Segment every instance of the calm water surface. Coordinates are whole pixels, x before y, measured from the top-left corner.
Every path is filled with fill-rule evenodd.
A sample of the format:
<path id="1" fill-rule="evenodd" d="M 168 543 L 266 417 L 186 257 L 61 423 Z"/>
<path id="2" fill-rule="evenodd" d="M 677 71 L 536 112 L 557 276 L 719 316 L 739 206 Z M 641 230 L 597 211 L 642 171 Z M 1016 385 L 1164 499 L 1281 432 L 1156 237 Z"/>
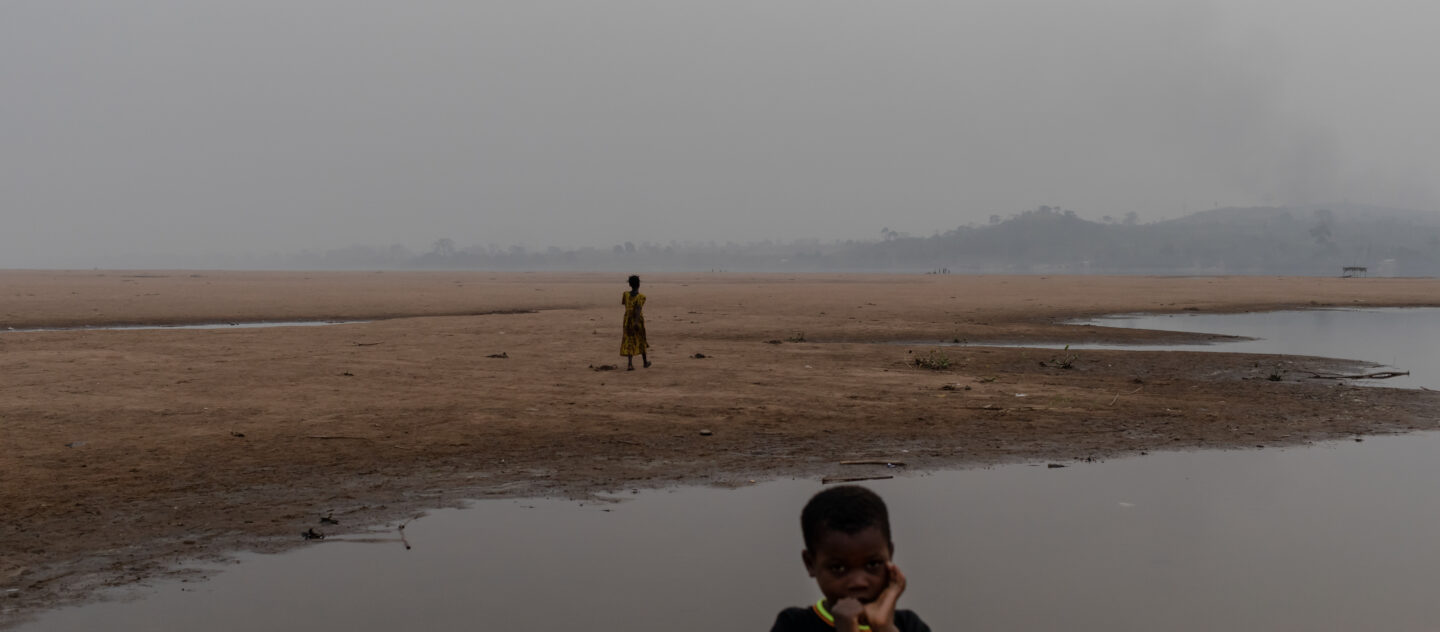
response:
<path id="1" fill-rule="evenodd" d="M 365 321 L 256 321 L 248 322 L 206 323 L 182 325 L 118 325 L 17 329 L 0 329 L 0 333 L 9 332 L 21 333 L 27 332 L 74 331 L 145 330 L 191 330 L 261 328 L 276 327 L 318 326 L 361 323 Z"/>
<path id="2" fill-rule="evenodd" d="M 1440 434 L 1415 434 L 1304 448 L 1170 453 L 1055 469 L 1021 465 L 948 472 L 867 483 L 887 498 L 893 517 L 898 561 L 912 581 L 903 601 L 939 630 L 1440 630 L 1440 547 L 1435 536 L 1440 520 Z M 555 500 L 479 501 L 471 509 L 439 511 L 406 527 L 411 551 L 396 541 L 364 544 L 329 541 L 286 555 L 249 556 L 203 583 L 162 583 L 140 601 L 97 604 L 53 612 L 23 630 L 381 631 L 432 629 L 558 630 L 592 626 L 604 630 L 765 630 L 780 607 L 807 603 L 817 596 L 801 565 L 798 508 L 820 486 L 814 481 L 780 481 L 739 489 L 692 488 L 621 495 L 625 501 L 602 505 Z"/>
<path id="3" fill-rule="evenodd" d="M 1380 383 L 1387 387 L 1440 389 L 1440 308 L 1384 308 L 1359 310 L 1318 310 L 1231 314 L 1195 314 L 1115 316 L 1082 322 L 1099 326 L 1223 334 L 1253 338 L 1249 340 L 1200 345 L 1140 345 L 1084 344 L 1071 345 L 1071 349 L 1103 348 L 1108 349 L 1213 351 L 1271 354 L 1309 355 L 1359 360 L 1378 364 L 1400 371 L 1411 371 L 1411 376 L 1388 379 Z"/>
<path id="4" fill-rule="evenodd" d="M 1440 630 L 1440 484 L 1440 434 L 1424 433 L 1293 448 L 1167 453 L 1055 469 L 1023 465 L 916 475 L 869 483 L 891 504 L 898 561 L 912 582 L 901 604 L 916 610 L 937 630 Z M 439 511 L 408 525 L 409 551 L 396 540 L 366 543 L 331 540 L 282 556 L 245 555 L 205 582 L 158 583 L 137 600 L 94 604 L 51 612 L 20 630 L 228 630 L 382 631 L 426 629 L 766 630 L 781 606 L 807 604 L 817 596 L 799 561 L 798 507 L 821 486 L 814 480 L 787 480 L 733 489 L 691 488 L 616 494 L 619 502 L 481 500 L 468 509 Z M 1405 368 L 1418 367 L 1414 355 L 1376 345 L 1369 336 L 1383 329 L 1423 353 L 1438 310 L 1369 310 L 1362 312 L 1299 312 L 1296 320 L 1265 324 L 1264 315 L 1188 316 L 1165 320 L 1216 333 L 1261 335 L 1272 345 L 1309 321 L 1311 342 L 1369 340 L 1360 356 L 1333 346 L 1300 346 L 1286 352 L 1365 359 Z M 1209 318 L 1257 321 L 1251 330 Z M 1381 320 L 1348 320 L 1365 313 Z M 1398 321 L 1422 328 L 1405 332 Z"/>

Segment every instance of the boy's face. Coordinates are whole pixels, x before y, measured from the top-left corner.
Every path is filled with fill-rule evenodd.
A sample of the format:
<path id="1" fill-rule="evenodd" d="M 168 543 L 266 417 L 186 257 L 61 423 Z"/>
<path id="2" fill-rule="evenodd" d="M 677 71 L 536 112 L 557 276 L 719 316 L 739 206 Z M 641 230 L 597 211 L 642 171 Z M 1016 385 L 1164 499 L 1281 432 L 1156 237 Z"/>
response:
<path id="1" fill-rule="evenodd" d="M 812 550 L 805 550 L 802 555 L 809 575 L 817 580 L 820 590 L 830 605 L 849 596 L 865 603 L 873 602 L 889 583 L 887 566 L 894 551 L 879 527 L 873 526 L 852 534 L 831 530 L 824 531 Z"/>

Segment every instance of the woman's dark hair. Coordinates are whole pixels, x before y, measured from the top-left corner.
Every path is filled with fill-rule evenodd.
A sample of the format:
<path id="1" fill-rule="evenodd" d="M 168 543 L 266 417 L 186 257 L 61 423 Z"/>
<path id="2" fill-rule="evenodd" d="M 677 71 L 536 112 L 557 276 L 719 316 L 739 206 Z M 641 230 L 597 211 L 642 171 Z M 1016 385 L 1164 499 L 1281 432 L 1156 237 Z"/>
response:
<path id="1" fill-rule="evenodd" d="M 853 485 L 843 485 L 824 490 L 812 497 L 802 510 L 801 523 L 806 549 L 812 552 L 825 531 L 837 531 L 852 535 L 870 527 L 878 527 L 889 544 L 891 536 L 886 505 L 878 495 L 866 488 Z"/>
<path id="2" fill-rule="evenodd" d="M 638 288 L 640 284 L 640 278 L 636 275 L 631 275 L 628 279 L 628 283 L 630 287 L 634 288 Z"/>

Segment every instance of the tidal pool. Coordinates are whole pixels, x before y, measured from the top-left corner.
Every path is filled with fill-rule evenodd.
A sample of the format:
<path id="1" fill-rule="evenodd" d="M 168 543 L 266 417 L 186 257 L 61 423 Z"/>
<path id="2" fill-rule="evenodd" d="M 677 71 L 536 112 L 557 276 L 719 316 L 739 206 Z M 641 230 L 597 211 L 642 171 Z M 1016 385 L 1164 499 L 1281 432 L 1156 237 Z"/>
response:
<path id="1" fill-rule="evenodd" d="M 1420 433 L 1279 449 L 1171 452 L 1052 469 L 1042 464 L 912 474 L 865 483 L 884 495 L 891 507 L 898 562 L 912 582 L 901 604 L 918 612 L 937 630 L 1440 630 L 1440 550 L 1433 535 L 1440 521 L 1440 433 Z M 695 487 L 616 493 L 612 501 L 481 500 L 462 510 L 440 510 L 407 525 L 407 551 L 394 528 L 320 543 L 283 555 L 243 554 L 204 581 L 164 581 L 142 588 L 138 597 L 49 611 L 18 630 L 230 630 L 379 631 L 489 627 L 507 629 L 766 630 L 780 607 L 810 603 L 819 595 L 800 564 L 799 508 L 821 485 L 815 480 L 781 480 L 733 489 Z M 1440 310 L 1385 310 L 1105 318 L 1102 324 L 1252 336 L 1260 340 L 1174 348 L 1315 355 L 1365 360 L 1413 371 L 1408 385 L 1438 388 Z"/>

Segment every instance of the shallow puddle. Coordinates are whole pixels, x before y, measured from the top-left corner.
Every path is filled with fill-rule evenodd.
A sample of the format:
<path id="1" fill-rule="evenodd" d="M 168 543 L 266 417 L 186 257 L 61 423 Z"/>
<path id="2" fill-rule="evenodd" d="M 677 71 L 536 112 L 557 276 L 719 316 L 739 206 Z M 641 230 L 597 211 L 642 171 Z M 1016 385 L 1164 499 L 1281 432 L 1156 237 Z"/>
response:
<path id="1" fill-rule="evenodd" d="M 898 561 L 911 580 L 902 604 L 919 612 L 935 629 L 1038 630 L 1440 629 L 1440 549 L 1433 534 L 1440 521 L 1440 434 L 1426 433 L 1286 449 L 1168 453 L 1060 468 L 1019 465 L 928 474 L 866 483 L 886 497 L 891 508 Z M 385 631 L 412 629 L 492 629 L 765 630 L 781 606 L 807 604 L 818 595 L 800 564 L 799 506 L 821 486 L 813 480 L 789 480 L 736 489 L 692 488 L 619 494 L 615 503 L 538 500 L 481 500 L 468 509 L 439 511 L 408 524 L 408 551 L 392 529 L 370 544 L 330 540 L 281 556 L 246 555 L 205 582 L 162 582 L 138 601 L 101 603 L 51 612 L 20 630 Z"/>
<path id="2" fill-rule="evenodd" d="M 9 332 L 19 333 L 30 332 L 79 331 L 181 330 L 234 329 L 280 327 L 320 326 L 362 323 L 368 321 L 255 321 L 249 322 L 205 323 L 181 325 L 122 325 L 66 327 L 48 328 L 8 329 L 0 330 L 0 333 Z"/>
<path id="3" fill-rule="evenodd" d="M 1440 389 L 1440 308 L 1382 308 L 1360 310 L 1336 309 L 1228 314 L 1187 313 L 1168 315 L 1124 315 L 1077 322 L 1097 326 L 1220 334 L 1252 338 L 1248 340 L 1223 341 L 1210 344 L 1171 345 L 1070 344 L 1070 350 L 1115 349 L 1184 351 L 1205 351 L 1316 356 L 1357 360 L 1374 363 L 1400 371 L 1410 371 L 1412 375 L 1365 383 L 1392 387 Z M 1064 345 L 1037 344 L 1024 347 L 1059 348 Z"/>

